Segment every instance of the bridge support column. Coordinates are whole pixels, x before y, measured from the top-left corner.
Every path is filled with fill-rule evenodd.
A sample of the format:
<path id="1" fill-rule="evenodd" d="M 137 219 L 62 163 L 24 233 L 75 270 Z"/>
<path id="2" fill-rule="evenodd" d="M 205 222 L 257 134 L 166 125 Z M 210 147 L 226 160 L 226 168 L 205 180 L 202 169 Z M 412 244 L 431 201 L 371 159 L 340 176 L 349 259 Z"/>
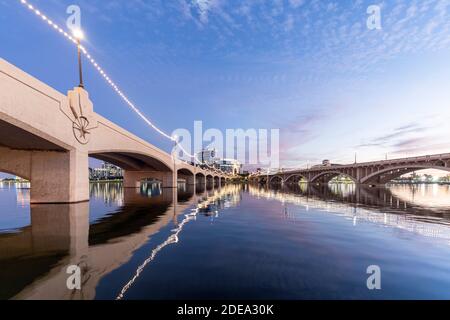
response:
<path id="1" fill-rule="evenodd" d="M 363 176 L 362 172 L 362 168 L 357 168 L 356 171 L 356 179 L 357 184 L 360 184 L 361 180 Z"/>
<path id="2" fill-rule="evenodd" d="M 195 175 L 184 175 L 178 174 L 178 178 L 181 179 L 185 180 L 187 185 L 195 185 L 196 183 L 196 179 Z"/>
<path id="3" fill-rule="evenodd" d="M 206 187 L 206 178 L 204 176 L 200 175 L 197 177 L 196 175 L 195 180 L 196 186 L 197 184 L 200 185 L 202 187 Z"/>
<path id="4" fill-rule="evenodd" d="M 175 188 L 175 190 L 178 186 L 178 180 L 177 173 L 176 171 L 174 172 L 169 172 L 163 173 L 163 180 L 162 187 L 165 188 Z"/>
<path id="5" fill-rule="evenodd" d="M 142 181 L 147 180 L 153 179 L 157 180 L 161 182 L 163 188 L 177 188 L 177 173 L 169 172 L 147 171 L 124 171 L 124 182 L 123 184 L 124 188 L 140 188 Z"/>
<path id="6" fill-rule="evenodd" d="M 30 201 L 32 204 L 57 203 L 72 203 L 89 201 L 89 184 L 88 161 L 88 155 L 80 151 L 58 152 L 30 151 L 30 165 L 31 197 Z"/>
<path id="7" fill-rule="evenodd" d="M 31 196 L 30 202 L 33 204 L 72 203 L 89 201 L 88 155 L 80 151 L 70 151 L 66 152 L 44 151 L 13 150 L 8 148 L 0 147 L 0 170 L 19 176 L 31 182 Z"/>

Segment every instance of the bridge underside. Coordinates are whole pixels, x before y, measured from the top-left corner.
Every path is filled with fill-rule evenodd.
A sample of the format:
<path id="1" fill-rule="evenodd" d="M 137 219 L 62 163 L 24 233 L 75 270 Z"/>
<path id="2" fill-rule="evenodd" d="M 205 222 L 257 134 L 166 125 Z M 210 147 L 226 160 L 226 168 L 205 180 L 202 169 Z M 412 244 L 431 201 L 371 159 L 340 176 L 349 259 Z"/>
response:
<path id="1" fill-rule="evenodd" d="M 105 152 L 101 153 L 91 153 L 90 156 L 91 157 L 113 164 L 125 170 L 134 171 L 171 171 L 172 169 L 167 167 L 165 164 L 151 157 L 139 154 L 127 152 Z"/>
<path id="2" fill-rule="evenodd" d="M 185 170 L 181 169 L 183 170 L 178 170 L 177 174 L 178 182 L 183 182 L 187 184 L 192 186 L 196 184 L 196 177 L 193 173 L 188 170 Z"/>
<path id="3" fill-rule="evenodd" d="M 28 150 L 51 151 L 58 151 L 62 152 L 67 150 L 48 140 L 42 138 L 35 134 L 29 132 L 7 122 L 0 119 L 0 146 L 20 150 Z"/>
<path id="4" fill-rule="evenodd" d="M 77 150 L 41 131 L 30 127 L 8 116 L 0 111 L 0 171 L 32 181 L 33 185 L 31 191 L 31 203 L 69 203 L 86 201 L 89 197 L 88 182 L 88 159 L 87 154 Z"/>

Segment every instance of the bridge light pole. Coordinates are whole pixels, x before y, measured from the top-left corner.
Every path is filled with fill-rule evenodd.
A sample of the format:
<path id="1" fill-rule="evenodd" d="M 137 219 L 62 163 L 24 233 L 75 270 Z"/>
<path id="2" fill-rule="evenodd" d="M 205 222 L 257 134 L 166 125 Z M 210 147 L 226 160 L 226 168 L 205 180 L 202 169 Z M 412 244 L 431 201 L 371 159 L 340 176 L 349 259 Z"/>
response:
<path id="1" fill-rule="evenodd" d="M 75 38 L 77 42 L 78 60 L 79 80 L 79 86 L 80 88 L 84 88 L 83 78 L 82 67 L 81 48 L 81 40 L 84 39 L 84 35 L 82 31 L 83 30 L 78 29 L 73 31 L 73 35 Z"/>

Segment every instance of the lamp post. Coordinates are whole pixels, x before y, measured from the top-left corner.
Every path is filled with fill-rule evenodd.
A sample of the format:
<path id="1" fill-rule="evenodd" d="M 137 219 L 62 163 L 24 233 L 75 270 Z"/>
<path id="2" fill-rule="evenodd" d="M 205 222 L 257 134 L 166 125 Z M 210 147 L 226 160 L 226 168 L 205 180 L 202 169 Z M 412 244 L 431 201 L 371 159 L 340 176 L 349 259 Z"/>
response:
<path id="1" fill-rule="evenodd" d="M 84 37 L 84 36 L 83 32 L 79 29 L 73 31 L 73 35 L 77 41 L 78 61 L 79 81 L 79 86 L 80 88 L 84 88 L 83 77 L 82 67 L 81 48 L 81 41 Z"/>

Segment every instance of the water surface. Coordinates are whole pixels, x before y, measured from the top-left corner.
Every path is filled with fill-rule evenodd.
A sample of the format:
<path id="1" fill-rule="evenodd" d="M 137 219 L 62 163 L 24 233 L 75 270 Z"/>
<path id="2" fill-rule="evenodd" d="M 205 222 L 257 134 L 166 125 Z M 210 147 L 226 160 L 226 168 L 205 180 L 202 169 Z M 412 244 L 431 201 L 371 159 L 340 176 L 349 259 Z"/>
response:
<path id="1" fill-rule="evenodd" d="M 121 183 L 91 184 L 91 202 L 71 205 L 29 205 L 29 185 L 0 184 L 0 299 L 450 299 L 450 186 L 428 185 L 416 186 L 398 185 L 387 188 L 359 188 L 353 185 L 293 186 L 280 189 L 268 189 L 257 186 L 230 185 L 218 189 L 190 188 L 180 185 L 178 190 L 160 189 L 154 185 L 146 185 L 140 189 L 123 189 Z M 68 291 L 66 267 L 77 264 L 82 269 L 82 290 Z M 368 290 L 366 269 L 372 264 L 381 268 L 382 290 Z"/>

